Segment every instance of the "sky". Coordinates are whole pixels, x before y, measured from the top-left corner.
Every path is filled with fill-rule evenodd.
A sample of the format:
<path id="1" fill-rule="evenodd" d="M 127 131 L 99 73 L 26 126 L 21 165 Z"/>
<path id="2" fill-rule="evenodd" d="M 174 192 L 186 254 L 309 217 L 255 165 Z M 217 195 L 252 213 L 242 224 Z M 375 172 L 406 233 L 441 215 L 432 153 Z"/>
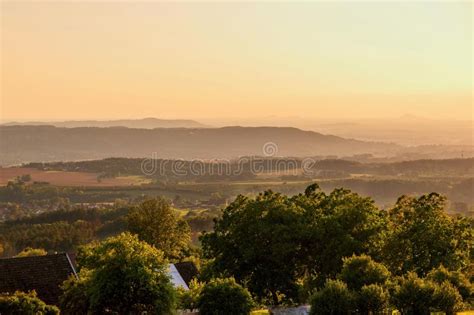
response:
<path id="1" fill-rule="evenodd" d="M 171 2 L 1 1 L 1 120 L 121 119 L 146 117 L 206 119 L 260 117 L 349 118 L 376 118 L 397 117 L 408 114 L 437 119 L 473 119 L 473 2 L 300 2 L 258 3 L 244 2 L 222 3 Z"/>

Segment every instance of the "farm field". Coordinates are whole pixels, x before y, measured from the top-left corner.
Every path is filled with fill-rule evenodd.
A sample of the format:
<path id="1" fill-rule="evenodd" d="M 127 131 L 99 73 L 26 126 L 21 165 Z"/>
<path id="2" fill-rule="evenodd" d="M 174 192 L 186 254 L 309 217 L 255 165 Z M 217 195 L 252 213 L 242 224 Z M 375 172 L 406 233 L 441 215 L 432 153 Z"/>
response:
<path id="1" fill-rule="evenodd" d="M 80 186 L 99 187 L 126 186 L 138 185 L 149 182 L 145 179 L 138 176 L 128 176 L 112 178 L 106 178 L 98 179 L 99 174 L 95 173 L 61 171 L 45 171 L 32 168 L 12 167 L 10 168 L 0 168 L 0 186 L 5 186 L 9 181 L 14 180 L 16 177 L 30 174 L 31 178 L 31 182 L 47 182 L 53 185 L 60 186 Z"/>

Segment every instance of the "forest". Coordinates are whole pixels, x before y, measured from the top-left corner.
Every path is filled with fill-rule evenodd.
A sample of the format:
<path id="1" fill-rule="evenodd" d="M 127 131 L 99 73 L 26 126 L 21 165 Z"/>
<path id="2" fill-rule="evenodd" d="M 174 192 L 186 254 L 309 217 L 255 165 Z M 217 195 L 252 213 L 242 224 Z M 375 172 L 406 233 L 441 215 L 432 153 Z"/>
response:
<path id="1" fill-rule="evenodd" d="M 376 314 L 395 308 L 405 314 L 427 314 L 431 311 L 442 311 L 449 315 L 472 306 L 473 294 L 471 282 L 474 278 L 472 260 L 474 240 L 473 219 L 457 215 L 452 217 L 446 213 L 446 198 L 436 192 L 416 197 L 402 196 L 387 210 L 379 209 L 372 199 L 341 188 L 326 193 L 316 184 L 311 184 L 302 193 L 287 195 L 267 190 L 253 197 L 239 195 L 222 210 L 195 215 L 183 214 L 172 207 L 170 201 L 162 198 L 147 199 L 133 204 L 112 206 L 107 209 L 64 209 L 3 222 L 0 228 L 0 245 L 4 255 L 24 254 L 40 249 L 44 252 L 68 251 L 78 253 L 79 279 L 65 283 L 63 301 L 59 307 L 65 314 L 91 313 L 128 309 L 132 315 L 145 308 L 157 314 L 165 314 L 175 308 L 206 308 L 206 294 L 216 294 L 221 299 L 232 299 L 238 314 L 249 314 L 250 309 L 311 304 L 311 314 L 332 314 L 337 305 L 338 314 Z M 117 301 L 101 281 L 112 283 L 127 277 L 132 283 L 139 280 L 126 273 L 151 260 L 158 270 L 164 262 L 194 261 L 200 271 L 189 291 L 157 294 L 154 282 L 166 286 L 166 279 L 148 279 L 146 275 L 140 275 L 142 292 L 124 293 L 134 300 Z M 122 261 L 121 270 L 114 270 L 115 259 Z M 109 292 L 98 305 L 95 301 L 97 294 L 104 295 Z M 139 252 L 144 254 L 142 258 L 132 258 Z M 117 283 L 115 290 L 123 285 Z"/>

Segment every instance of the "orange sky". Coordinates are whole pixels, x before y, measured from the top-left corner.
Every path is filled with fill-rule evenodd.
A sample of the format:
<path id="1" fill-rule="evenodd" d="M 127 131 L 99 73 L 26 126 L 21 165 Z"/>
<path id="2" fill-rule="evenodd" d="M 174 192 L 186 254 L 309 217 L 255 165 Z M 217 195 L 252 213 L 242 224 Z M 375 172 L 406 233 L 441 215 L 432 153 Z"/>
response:
<path id="1" fill-rule="evenodd" d="M 96 119 L 137 118 L 151 116 L 165 118 L 197 118 L 287 116 L 298 116 L 307 118 L 330 117 L 393 117 L 407 113 L 434 118 L 472 119 L 473 112 L 472 15 L 472 2 L 425 2 L 411 3 L 403 2 L 273 3 L 211 3 L 105 2 L 24 2 L 2 1 L 1 6 L 1 120 Z"/>

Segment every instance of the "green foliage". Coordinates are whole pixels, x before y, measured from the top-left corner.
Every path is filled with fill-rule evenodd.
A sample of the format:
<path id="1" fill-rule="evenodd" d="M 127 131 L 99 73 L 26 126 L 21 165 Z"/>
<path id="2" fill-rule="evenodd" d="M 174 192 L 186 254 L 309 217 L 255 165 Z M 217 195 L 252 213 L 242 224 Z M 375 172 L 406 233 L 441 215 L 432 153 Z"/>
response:
<path id="1" fill-rule="evenodd" d="M 28 247 L 24 249 L 14 257 L 23 257 L 38 256 L 42 256 L 47 255 L 47 251 L 41 248 L 34 248 Z"/>
<path id="2" fill-rule="evenodd" d="M 236 315 L 246 315 L 250 314 L 253 303 L 250 293 L 244 288 L 238 284 L 236 282 L 233 278 L 218 279 L 220 278 L 212 280 L 203 287 L 197 303 L 200 314 L 205 315 L 225 315 L 229 314 Z"/>
<path id="3" fill-rule="evenodd" d="M 201 239 L 204 253 L 207 258 L 215 258 L 211 267 L 217 275 L 232 275 L 241 283 L 245 282 L 252 293 L 260 299 L 271 297 L 270 303 L 277 304 L 281 303 L 279 295 L 284 294 L 288 299 L 297 296 L 297 289 L 296 282 L 299 270 L 298 249 L 300 245 L 299 234 L 304 228 L 301 223 L 301 210 L 292 203 L 286 196 L 268 191 L 252 199 L 240 196 L 223 211 L 222 219 L 216 221 L 214 231 L 206 234 Z"/>
<path id="4" fill-rule="evenodd" d="M 385 311 L 389 304 L 389 299 L 390 297 L 388 291 L 382 286 L 378 284 L 371 284 L 362 286 L 356 297 L 357 301 L 358 310 L 363 314 L 381 314 Z"/>
<path id="5" fill-rule="evenodd" d="M 294 196 L 292 200 L 297 206 L 303 208 L 303 220 L 306 224 L 302 229 L 302 240 L 300 257 L 302 257 L 306 267 L 309 272 L 320 276 L 319 284 L 324 283 L 325 279 L 335 277 L 340 271 L 343 263 L 342 258 L 353 255 L 368 254 L 374 257 L 379 256 L 386 227 L 386 219 L 383 211 L 378 210 L 371 198 L 364 198 L 347 190 L 341 189 L 336 189 L 327 196 L 317 187 L 303 195 Z"/>
<path id="6" fill-rule="evenodd" d="M 139 241 L 137 237 L 126 232 L 120 235 L 106 240 L 99 244 L 88 245 L 81 250 L 78 256 L 78 262 L 80 267 L 79 280 L 70 280 L 64 284 L 65 293 L 61 300 L 61 308 L 66 312 L 72 313 L 86 310 L 93 313 L 101 313 L 114 312 L 122 314 L 140 314 L 144 312 L 156 314 L 171 314 L 174 308 L 175 297 L 173 288 L 167 273 L 168 264 L 164 258 L 162 252 L 144 242 Z"/>
<path id="7" fill-rule="evenodd" d="M 18 291 L 13 294 L 6 294 L 4 293 L 0 294 L 0 314 L 19 315 L 59 315 L 59 309 L 55 306 L 48 305 L 38 298 L 36 293 L 37 292 L 33 291 L 26 293 Z"/>
<path id="8" fill-rule="evenodd" d="M 4 252 L 4 256 L 11 256 L 15 255 L 26 247 L 38 248 L 42 248 L 48 251 L 74 251 L 79 246 L 88 243 L 94 239 L 106 237 L 112 235 L 116 235 L 125 230 L 124 215 L 128 212 L 128 208 L 117 208 L 109 209 L 105 208 L 91 209 L 80 207 L 77 208 L 60 210 L 42 213 L 34 216 L 0 223 L 0 242 L 5 245 Z"/>
<path id="9" fill-rule="evenodd" d="M 189 226 L 184 220 L 180 219 L 170 206 L 168 202 L 162 198 L 158 198 L 145 201 L 138 206 L 133 208 L 129 213 L 127 217 L 129 231 L 137 235 L 140 239 L 150 244 L 163 251 L 166 258 L 173 259 L 178 259 L 183 257 L 183 252 L 188 248 L 190 241 L 190 230 Z"/>
<path id="10" fill-rule="evenodd" d="M 384 249 L 384 261 L 394 274 L 400 275 L 410 271 L 415 271 L 421 276 L 426 275 L 432 269 L 442 265 L 452 270 L 456 270 L 467 267 L 471 260 L 470 254 L 474 244 L 474 231 L 469 220 L 462 218 L 452 218 L 447 215 L 444 210 L 446 198 L 434 193 L 417 198 L 402 196 L 397 202 L 394 208 L 389 211 L 390 219 L 390 234 Z"/>
<path id="11" fill-rule="evenodd" d="M 44 248 L 45 250 L 64 251 L 68 251 L 73 249 L 78 245 L 89 243 L 93 239 L 95 227 L 94 223 L 81 221 L 77 221 L 71 224 L 66 222 L 60 222 L 29 225 L 31 224 L 22 224 L 16 225 L 0 226 L 0 230 L 1 236 L 10 247 L 5 254 L 12 255 L 27 247 L 36 248 Z"/>
<path id="12" fill-rule="evenodd" d="M 442 311 L 446 313 L 446 315 L 455 315 L 457 311 L 462 310 L 463 306 L 462 298 L 458 291 L 448 280 L 443 283 L 436 285 L 434 295 L 434 303 L 433 303 L 437 310 Z"/>
<path id="13" fill-rule="evenodd" d="M 177 287 L 177 291 L 178 309 L 189 310 L 193 310 L 198 308 L 198 305 L 197 305 L 199 297 L 204 286 L 204 283 L 200 282 L 196 279 L 192 279 L 189 285 L 189 290 L 186 290 L 181 287 Z"/>
<path id="14" fill-rule="evenodd" d="M 93 313 L 90 307 L 90 295 L 89 291 L 90 283 L 90 271 L 86 269 L 82 269 L 79 274 L 79 278 L 75 276 L 72 276 L 67 280 L 63 283 L 62 287 L 63 293 L 60 297 L 59 305 L 62 311 L 67 314 L 84 314 Z"/>
<path id="15" fill-rule="evenodd" d="M 253 294 L 261 299 L 271 297 L 273 305 L 281 303 L 281 296 L 286 301 L 295 301 L 298 294 L 297 281 L 305 274 L 320 275 L 319 283 L 339 272 L 342 266 L 342 258 L 354 254 L 378 252 L 381 247 L 382 233 L 386 225 L 383 213 L 377 209 L 369 198 L 363 198 L 346 190 L 338 189 L 327 195 L 322 192 L 316 184 L 306 188 L 305 194 L 289 197 L 269 191 L 259 195 L 254 199 L 240 196 L 223 211 L 222 218 L 217 219 L 213 232 L 205 234 L 201 239 L 205 257 L 214 259 L 213 267 L 217 274 L 231 275 L 241 282 L 245 282 Z"/>
<path id="16" fill-rule="evenodd" d="M 436 287 L 432 282 L 421 279 L 414 273 L 410 273 L 406 276 L 401 278 L 392 295 L 392 302 L 401 313 L 405 315 L 429 315 L 431 307 L 435 306 L 435 293 Z"/>
<path id="17" fill-rule="evenodd" d="M 434 269 L 428 273 L 427 278 L 430 280 L 440 284 L 444 283 L 445 281 L 449 281 L 460 293 L 464 301 L 470 301 L 472 298 L 474 293 L 474 289 L 471 283 L 467 277 L 462 273 L 458 271 L 450 271 L 443 266 L 441 266 L 435 269 Z"/>
<path id="18" fill-rule="evenodd" d="M 351 257 L 343 259 L 343 267 L 338 277 L 338 278 L 346 283 L 351 290 L 360 290 L 365 285 L 377 284 L 384 285 L 390 278 L 390 273 L 384 265 L 373 261 L 371 257 L 366 255 L 356 256 L 354 255 Z"/>
<path id="19" fill-rule="evenodd" d="M 354 294 L 350 291 L 345 283 L 339 280 L 328 280 L 323 288 L 315 293 L 311 298 L 310 305 L 311 303 L 311 308 L 310 315 L 347 315 L 355 309 L 355 299 Z"/>

